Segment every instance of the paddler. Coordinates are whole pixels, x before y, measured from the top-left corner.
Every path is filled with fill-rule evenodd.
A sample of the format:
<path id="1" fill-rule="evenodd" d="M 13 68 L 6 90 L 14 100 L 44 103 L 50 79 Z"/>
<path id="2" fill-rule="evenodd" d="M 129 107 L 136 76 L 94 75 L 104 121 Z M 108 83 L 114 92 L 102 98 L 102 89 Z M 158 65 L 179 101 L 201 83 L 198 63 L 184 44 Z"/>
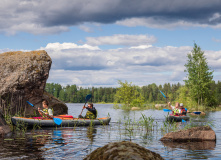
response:
<path id="1" fill-rule="evenodd" d="M 53 118 L 53 109 L 52 109 L 48 107 L 49 103 L 47 100 L 43 100 L 42 103 L 43 108 L 42 112 L 41 110 L 38 106 L 38 110 L 39 114 L 43 117 L 46 117 L 48 115 L 51 117 L 49 118 Z M 43 110 L 44 113 L 42 113 Z"/>
<path id="2" fill-rule="evenodd" d="M 179 114 L 183 115 L 187 115 L 185 114 L 190 112 L 185 108 L 184 109 L 183 103 L 180 103 L 180 107 L 181 113 Z"/>
<path id="3" fill-rule="evenodd" d="M 175 105 L 176 106 L 173 106 L 169 103 L 171 102 L 168 102 L 168 106 L 172 109 L 173 113 L 173 115 L 177 116 L 181 113 L 180 106 L 180 105 L 177 101 Z"/>
<path id="4" fill-rule="evenodd" d="M 85 116 L 84 117 L 80 115 L 79 114 L 79 118 L 92 119 L 96 119 L 97 117 L 97 110 L 96 110 L 94 106 L 93 108 L 93 103 L 89 103 L 87 107 L 84 105 L 83 108 L 84 110 L 85 108 L 89 111 L 87 111 Z"/>

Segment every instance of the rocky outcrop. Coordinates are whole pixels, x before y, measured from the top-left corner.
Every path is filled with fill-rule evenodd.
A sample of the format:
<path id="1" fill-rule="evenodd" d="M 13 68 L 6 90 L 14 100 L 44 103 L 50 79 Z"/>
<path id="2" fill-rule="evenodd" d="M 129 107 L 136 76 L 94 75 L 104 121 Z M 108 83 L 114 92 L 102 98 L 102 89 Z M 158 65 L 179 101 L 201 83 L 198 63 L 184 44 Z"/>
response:
<path id="1" fill-rule="evenodd" d="M 43 95 L 47 79 L 48 79 L 50 67 L 52 62 L 46 51 L 40 50 L 41 51 L 21 52 L 23 51 L 13 52 L 8 52 L 0 54 L 0 96 L 1 100 L 0 107 L 1 109 L 9 111 L 6 113 L 12 114 L 10 115 L 19 114 L 25 116 L 33 115 L 35 109 L 26 103 L 27 100 L 37 107 L 41 106 L 42 99 L 48 97 L 46 93 Z M 59 100 L 52 100 L 55 98 L 51 95 L 50 99 L 52 103 L 56 108 L 62 107 L 58 110 L 56 114 L 67 114 L 67 106 Z M 56 103 L 60 105 L 57 107 Z"/>
<path id="2" fill-rule="evenodd" d="M 163 158 L 158 154 L 147 149 L 132 142 L 124 141 L 120 142 L 118 142 L 110 143 L 102 147 L 98 148 L 95 150 L 85 158 L 83 159 L 86 160 L 116 160 L 120 159 L 137 160 L 163 160 Z"/>
<path id="3" fill-rule="evenodd" d="M 216 136 L 215 132 L 210 128 L 212 127 L 206 126 L 202 126 L 198 127 L 194 127 L 186 130 L 181 130 L 176 132 L 172 132 L 168 133 L 165 135 L 159 140 L 164 141 L 186 142 L 190 142 L 211 141 L 216 141 Z"/>

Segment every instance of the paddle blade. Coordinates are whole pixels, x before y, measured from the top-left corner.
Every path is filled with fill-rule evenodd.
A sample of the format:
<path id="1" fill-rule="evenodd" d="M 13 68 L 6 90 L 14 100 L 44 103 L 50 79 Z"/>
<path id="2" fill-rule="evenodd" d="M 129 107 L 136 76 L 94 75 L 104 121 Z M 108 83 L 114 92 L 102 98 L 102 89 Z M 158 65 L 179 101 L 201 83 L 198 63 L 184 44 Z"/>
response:
<path id="1" fill-rule="evenodd" d="M 59 118 L 53 118 L 53 119 L 55 123 L 55 124 L 60 125 L 62 122 L 63 121 Z"/>
<path id="2" fill-rule="evenodd" d="M 202 113 L 200 112 L 193 112 L 193 113 L 198 115 Z"/>
<path id="3" fill-rule="evenodd" d="M 86 96 L 85 99 L 85 103 L 90 99 L 92 95 L 90 94 Z"/>
<path id="4" fill-rule="evenodd" d="M 166 98 L 167 98 L 162 91 L 160 91 L 162 95 Z"/>
<path id="5" fill-rule="evenodd" d="M 163 109 L 164 112 L 170 112 L 172 110 L 167 109 Z"/>
<path id="6" fill-rule="evenodd" d="M 34 105 L 28 101 L 26 101 L 27 103 L 33 107 L 34 107 Z"/>

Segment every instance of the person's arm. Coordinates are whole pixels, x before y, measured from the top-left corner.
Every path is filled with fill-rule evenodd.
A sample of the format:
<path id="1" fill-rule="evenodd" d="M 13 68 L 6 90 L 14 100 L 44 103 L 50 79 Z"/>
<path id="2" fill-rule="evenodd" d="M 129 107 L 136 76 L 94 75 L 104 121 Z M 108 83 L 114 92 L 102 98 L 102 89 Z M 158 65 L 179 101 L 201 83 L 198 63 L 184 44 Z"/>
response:
<path id="1" fill-rule="evenodd" d="M 41 112 L 39 107 L 38 106 L 38 111 L 41 116 L 43 116 L 43 113 Z"/>
<path id="2" fill-rule="evenodd" d="M 172 110 L 171 103 L 169 101 L 168 104 L 169 108 L 171 108 Z"/>

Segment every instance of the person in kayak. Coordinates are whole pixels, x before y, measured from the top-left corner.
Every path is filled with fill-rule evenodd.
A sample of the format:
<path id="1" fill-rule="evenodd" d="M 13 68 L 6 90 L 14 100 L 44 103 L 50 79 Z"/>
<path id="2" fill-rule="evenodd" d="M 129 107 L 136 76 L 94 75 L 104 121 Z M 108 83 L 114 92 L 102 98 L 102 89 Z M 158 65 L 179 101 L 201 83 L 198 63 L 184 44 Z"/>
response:
<path id="1" fill-rule="evenodd" d="M 47 100 L 43 100 L 42 103 L 43 109 L 44 110 L 41 111 L 39 107 L 38 110 L 39 114 L 43 117 L 46 117 L 48 115 L 51 117 L 49 118 L 53 117 L 53 109 L 49 108 L 48 106 L 49 104 Z M 45 113 L 42 113 L 42 111 L 43 111 Z"/>
<path id="2" fill-rule="evenodd" d="M 85 108 L 89 111 L 87 111 L 85 116 L 84 117 L 81 115 L 79 115 L 79 118 L 92 119 L 96 119 L 97 117 L 97 110 L 96 110 L 94 106 L 93 108 L 93 103 L 89 103 L 87 108 L 85 105 L 83 107 L 84 110 Z"/>
<path id="3" fill-rule="evenodd" d="M 173 113 L 173 115 L 177 116 L 181 113 L 180 106 L 180 105 L 177 101 L 175 105 L 176 106 L 172 106 L 170 102 L 168 102 L 168 106 L 172 109 Z"/>
<path id="4" fill-rule="evenodd" d="M 181 113 L 180 114 L 185 116 L 187 112 L 188 114 L 189 112 L 185 107 L 184 109 L 183 103 L 180 103 L 180 107 Z"/>

